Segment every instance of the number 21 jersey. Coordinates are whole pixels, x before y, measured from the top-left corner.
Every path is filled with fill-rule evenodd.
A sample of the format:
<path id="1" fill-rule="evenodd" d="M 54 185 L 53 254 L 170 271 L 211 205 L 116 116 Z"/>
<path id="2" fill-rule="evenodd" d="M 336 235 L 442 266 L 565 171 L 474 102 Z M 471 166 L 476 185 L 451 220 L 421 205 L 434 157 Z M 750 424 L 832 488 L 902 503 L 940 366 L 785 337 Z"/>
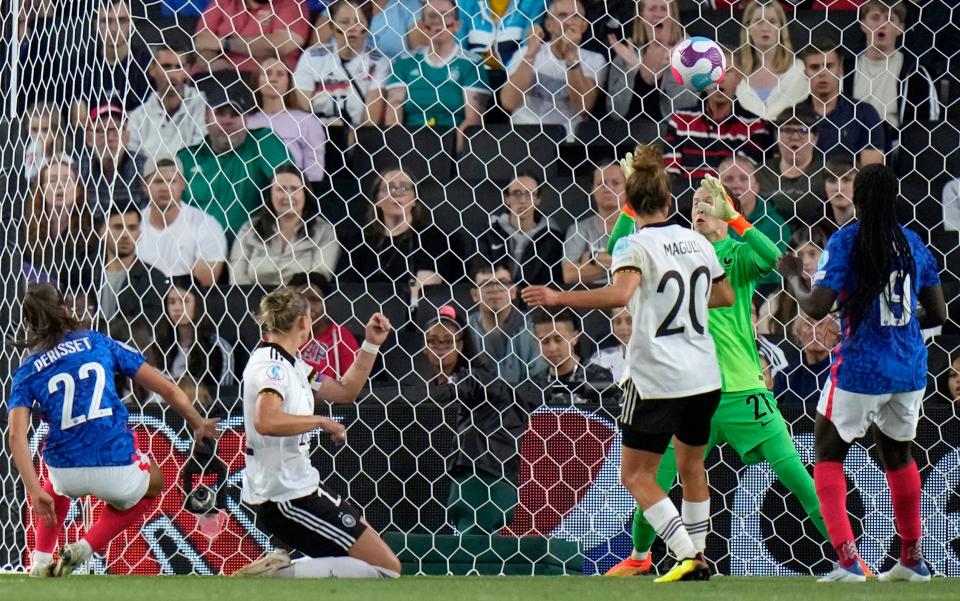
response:
<path id="1" fill-rule="evenodd" d="M 627 306 L 633 318 L 633 332 L 627 348 L 628 374 L 643 399 L 677 398 L 691 396 L 719 389 L 722 383 L 713 340 L 707 328 L 707 307 L 712 284 L 724 279 L 725 275 L 712 245 L 698 232 L 675 225 L 663 223 L 647 225 L 631 235 L 620 239 L 613 250 L 611 272 L 635 270 L 641 274 L 642 280 Z"/>

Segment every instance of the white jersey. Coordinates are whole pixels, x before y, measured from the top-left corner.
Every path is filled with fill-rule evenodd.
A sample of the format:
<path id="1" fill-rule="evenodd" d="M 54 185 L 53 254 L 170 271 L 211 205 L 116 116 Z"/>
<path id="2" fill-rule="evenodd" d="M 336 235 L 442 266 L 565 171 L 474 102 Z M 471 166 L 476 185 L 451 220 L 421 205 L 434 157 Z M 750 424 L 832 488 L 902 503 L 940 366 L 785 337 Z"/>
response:
<path id="1" fill-rule="evenodd" d="M 628 373 L 642 399 L 679 398 L 704 393 L 721 388 L 721 379 L 713 340 L 707 328 L 708 301 L 713 283 L 726 277 L 712 246 L 700 233 L 675 225 L 655 224 L 645 226 L 637 232 L 618 241 L 612 255 L 611 272 L 634 270 L 642 274 L 642 281 L 629 302 L 629 310 L 633 318 L 633 332 L 627 348 Z"/>
<path id="2" fill-rule="evenodd" d="M 258 397 L 263 390 L 275 391 L 283 400 L 281 408 L 284 412 L 297 415 L 310 415 L 314 413 L 315 402 L 308 378 L 313 369 L 298 356 L 294 358 L 279 346 L 267 343 L 253 351 L 243 373 L 242 394 L 246 443 L 246 466 L 243 473 L 241 498 L 245 503 L 256 505 L 268 501 L 281 502 L 303 497 L 316 491 L 320 482 L 319 472 L 312 465 L 309 456 L 310 448 L 308 435 L 284 436 L 264 436 L 256 433 L 254 421 Z"/>

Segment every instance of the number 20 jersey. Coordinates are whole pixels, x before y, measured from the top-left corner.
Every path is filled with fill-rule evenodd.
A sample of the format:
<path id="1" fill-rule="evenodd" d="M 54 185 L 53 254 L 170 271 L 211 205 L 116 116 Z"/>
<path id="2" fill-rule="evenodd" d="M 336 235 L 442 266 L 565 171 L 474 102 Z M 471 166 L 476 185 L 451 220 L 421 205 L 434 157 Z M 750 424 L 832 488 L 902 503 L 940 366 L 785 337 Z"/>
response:
<path id="1" fill-rule="evenodd" d="M 128 412 L 118 396 L 115 385 L 115 374 L 119 373 L 132 378 L 146 360 L 142 354 L 129 346 L 94 331 L 69 332 L 52 350 L 31 354 L 14 373 L 11 394 L 8 400 L 8 409 L 38 405 L 41 419 L 49 424 L 49 431 L 44 442 L 43 457 L 47 465 L 58 468 L 123 466 L 132 464 L 136 449 L 134 437 L 128 426 Z"/>
<path id="2" fill-rule="evenodd" d="M 865 394 L 884 394 L 921 390 L 926 387 L 927 352 L 916 316 L 919 290 L 940 284 L 936 261 L 917 234 L 902 227 L 915 264 L 915 271 L 905 279 L 891 274 L 894 297 L 890 303 L 880 296 L 874 300 L 863 322 L 855 331 L 851 331 L 849 322 L 842 313 L 841 343 L 834 349 L 831 381 L 843 391 Z M 831 237 L 814 276 L 814 284 L 835 290 L 841 303 L 856 290 L 858 278 L 852 263 L 856 239 L 861 224 L 857 221 L 842 228 Z"/>
<path id="3" fill-rule="evenodd" d="M 627 348 L 628 374 L 643 399 L 680 398 L 717 390 L 722 386 L 714 342 L 707 328 L 707 307 L 712 284 L 725 278 L 725 274 L 718 260 L 713 246 L 700 234 L 690 229 L 664 223 L 647 225 L 631 235 L 620 239 L 613 250 L 611 271 L 632 270 L 640 272 L 642 279 L 628 306 L 633 319 L 633 332 Z"/>

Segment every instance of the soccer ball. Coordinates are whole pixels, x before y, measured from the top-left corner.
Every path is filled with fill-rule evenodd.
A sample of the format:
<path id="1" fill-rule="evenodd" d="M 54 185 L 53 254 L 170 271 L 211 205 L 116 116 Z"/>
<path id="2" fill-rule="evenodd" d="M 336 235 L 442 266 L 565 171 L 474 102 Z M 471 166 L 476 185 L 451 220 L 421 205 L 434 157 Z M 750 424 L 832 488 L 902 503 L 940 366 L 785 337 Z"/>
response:
<path id="1" fill-rule="evenodd" d="M 724 54 L 717 43 L 707 38 L 697 36 L 683 41 L 674 48 L 671 55 L 671 72 L 677 83 L 688 89 L 698 93 L 719 82 L 725 73 L 726 67 Z"/>

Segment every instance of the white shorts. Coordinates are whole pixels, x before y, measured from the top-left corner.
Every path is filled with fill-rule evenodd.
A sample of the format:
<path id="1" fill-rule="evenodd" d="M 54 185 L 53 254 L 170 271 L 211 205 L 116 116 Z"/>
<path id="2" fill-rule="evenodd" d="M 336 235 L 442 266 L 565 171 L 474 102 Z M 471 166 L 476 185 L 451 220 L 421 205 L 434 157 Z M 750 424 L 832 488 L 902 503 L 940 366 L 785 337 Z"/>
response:
<path id="1" fill-rule="evenodd" d="M 124 466 L 85 467 L 61 468 L 47 466 L 50 480 L 56 493 L 73 498 L 92 495 L 121 511 L 131 508 L 143 498 L 148 489 L 150 477 L 150 461 L 146 455 L 138 452 L 134 463 Z"/>
<path id="2" fill-rule="evenodd" d="M 912 441 L 915 437 L 922 402 L 925 390 L 873 395 L 849 392 L 837 387 L 829 378 L 820 396 L 817 412 L 823 415 L 833 423 L 842 439 L 848 443 L 865 436 L 871 424 L 875 424 L 883 434 L 896 441 Z"/>

